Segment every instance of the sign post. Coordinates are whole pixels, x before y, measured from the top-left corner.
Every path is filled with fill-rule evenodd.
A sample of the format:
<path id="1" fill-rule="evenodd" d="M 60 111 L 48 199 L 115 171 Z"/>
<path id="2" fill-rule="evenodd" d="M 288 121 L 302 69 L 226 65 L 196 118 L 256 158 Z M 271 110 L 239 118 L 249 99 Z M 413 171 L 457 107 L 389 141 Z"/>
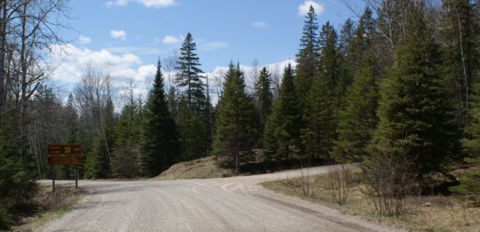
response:
<path id="1" fill-rule="evenodd" d="M 78 188 L 78 166 L 82 164 L 82 155 L 81 157 L 82 150 L 81 145 L 73 144 L 56 144 L 52 145 L 48 145 L 48 164 L 51 166 L 73 166 L 74 170 L 75 183 L 75 187 Z M 52 168 L 52 191 L 55 191 L 55 169 Z"/>

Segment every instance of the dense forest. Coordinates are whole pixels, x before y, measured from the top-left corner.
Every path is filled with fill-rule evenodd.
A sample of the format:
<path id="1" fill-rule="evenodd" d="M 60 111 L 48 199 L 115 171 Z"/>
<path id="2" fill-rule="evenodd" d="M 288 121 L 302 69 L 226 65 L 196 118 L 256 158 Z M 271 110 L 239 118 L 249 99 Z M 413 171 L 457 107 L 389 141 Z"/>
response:
<path id="1" fill-rule="evenodd" d="M 64 12 L 64 1 L 13 0 L 0 3 L 0 220 L 16 207 L 29 203 L 36 189 L 35 179 L 43 178 L 72 179 L 72 167 L 51 167 L 47 165 L 47 144 L 82 144 L 84 165 L 79 170 L 83 178 L 128 178 L 156 176 L 176 163 L 214 155 L 219 165 L 233 169 L 256 163 L 253 167 L 265 171 L 329 163 L 345 163 L 360 162 L 365 176 L 373 185 L 381 179 L 403 188 L 408 178 L 428 188 L 431 173 L 446 173 L 456 165 L 474 165 L 480 162 L 480 1 L 464 0 L 423 1 L 419 0 L 365 0 L 366 8 L 358 18 L 346 20 L 341 28 L 335 28 L 328 22 L 320 26 L 313 6 L 305 19 L 295 64 L 288 65 L 283 71 L 281 83 L 276 83 L 268 69 L 262 68 L 256 76 L 253 90 L 246 88 L 246 76 L 239 64 L 230 63 L 222 79 L 218 104 L 211 104 L 209 80 L 202 69 L 193 35 L 187 33 L 174 64 L 174 80 L 166 85 L 165 71 L 159 59 L 155 78 L 146 99 L 135 97 L 133 87 L 126 91 L 121 108 L 114 104 L 110 76 L 107 71 L 85 66 L 81 79 L 65 101 L 58 96 L 55 88 L 49 86 L 46 47 L 61 42 L 55 33 L 56 23 L 53 16 Z M 480 189 L 480 173 L 466 172 L 451 191 L 478 194 Z"/>

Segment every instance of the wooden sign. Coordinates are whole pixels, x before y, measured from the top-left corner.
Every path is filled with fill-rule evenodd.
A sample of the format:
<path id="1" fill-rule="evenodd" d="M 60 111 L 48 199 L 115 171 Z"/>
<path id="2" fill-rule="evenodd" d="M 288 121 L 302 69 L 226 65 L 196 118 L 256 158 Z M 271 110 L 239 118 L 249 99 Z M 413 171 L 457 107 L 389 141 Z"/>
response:
<path id="1" fill-rule="evenodd" d="M 68 144 L 57 144 L 53 145 L 48 145 L 48 154 L 51 155 L 58 155 L 63 154 L 67 155 L 74 154 L 80 155 L 82 152 L 81 145 L 75 144 L 76 145 Z"/>
<path id="2" fill-rule="evenodd" d="M 51 155 L 53 156 L 48 156 L 48 164 L 51 165 L 59 165 L 70 166 L 81 165 L 81 156 L 79 155 Z"/>

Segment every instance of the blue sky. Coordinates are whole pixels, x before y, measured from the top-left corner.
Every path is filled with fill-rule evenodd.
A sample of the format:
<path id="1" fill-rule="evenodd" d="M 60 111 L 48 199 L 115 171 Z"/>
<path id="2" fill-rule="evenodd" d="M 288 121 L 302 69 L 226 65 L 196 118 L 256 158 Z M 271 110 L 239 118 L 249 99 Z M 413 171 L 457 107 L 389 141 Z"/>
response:
<path id="1" fill-rule="evenodd" d="M 306 9 L 310 5 L 314 5 L 318 12 L 319 23 L 323 25 L 328 19 L 338 30 L 348 17 L 356 19 L 354 14 L 346 5 L 345 0 L 186 0 L 71 0 L 69 14 L 71 18 L 67 21 L 70 28 L 60 32 L 68 44 L 59 46 L 53 51 L 67 50 L 66 55 L 61 60 L 57 55 L 55 59 L 58 66 L 53 78 L 65 82 L 78 82 L 80 69 L 88 63 L 93 63 L 98 66 L 109 64 L 118 85 L 130 77 L 138 81 L 152 75 L 157 58 L 164 58 L 180 47 L 183 37 L 187 32 L 191 32 L 198 47 L 198 52 L 203 70 L 209 72 L 227 65 L 230 61 L 239 62 L 244 65 L 251 65 L 255 59 L 262 65 L 272 64 L 295 58 L 298 47 L 304 20 L 302 9 Z"/>

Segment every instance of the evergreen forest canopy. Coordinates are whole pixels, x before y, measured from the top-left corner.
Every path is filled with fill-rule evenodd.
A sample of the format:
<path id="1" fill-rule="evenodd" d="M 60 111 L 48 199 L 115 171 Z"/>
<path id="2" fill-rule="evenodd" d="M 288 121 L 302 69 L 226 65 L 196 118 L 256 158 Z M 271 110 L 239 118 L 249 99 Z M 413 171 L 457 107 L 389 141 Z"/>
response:
<path id="1" fill-rule="evenodd" d="M 176 163 L 213 155 L 221 166 L 234 169 L 237 159 L 241 170 L 266 168 L 270 170 L 318 164 L 362 162 L 366 174 L 385 168 L 408 170 L 414 180 L 421 182 L 434 172 L 446 172 L 457 164 L 480 164 L 480 0 L 443 0 L 439 7 L 420 0 L 402 0 L 368 1 L 368 7 L 358 19 L 347 19 L 342 28 L 335 28 L 328 22 L 319 26 L 313 6 L 306 17 L 296 59 L 296 66 L 289 65 L 284 69 L 280 84 L 265 67 L 259 71 L 252 91 L 246 88 L 245 74 L 238 64 L 230 63 L 224 76 L 217 106 L 211 103 L 209 81 L 202 69 L 193 36 L 188 32 L 180 49 L 180 55 L 173 63 L 175 75 L 167 89 L 161 61 L 146 100 L 135 98 L 131 87 L 122 109 L 115 113 L 110 76 L 103 70 L 86 67 L 81 79 L 64 104 L 45 80 L 47 71 L 38 65 L 44 59 L 42 53 L 48 45 L 57 42 L 57 36 L 49 30 L 51 13 L 62 12 L 64 0 L 48 1 L 2 1 L 0 19 L 0 192 L 0 220 L 18 205 L 28 204 L 36 190 L 35 179 L 50 178 L 53 173 L 59 178 L 72 179 L 72 169 L 67 167 L 50 168 L 47 164 L 46 146 L 55 143 L 82 144 L 84 153 L 81 175 L 85 178 L 127 178 L 156 176 Z M 476 192 L 480 190 L 480 173 L 467 172 L 453 191 Z M 385 166 L 385 161 L 391 161 L 402 166 Z M 12 17 L 28 13 L 33 18 Z M 25 7 L 13 7 L 15 2 Z M 28 31 L 17 25 L 25 25 Z"/>

